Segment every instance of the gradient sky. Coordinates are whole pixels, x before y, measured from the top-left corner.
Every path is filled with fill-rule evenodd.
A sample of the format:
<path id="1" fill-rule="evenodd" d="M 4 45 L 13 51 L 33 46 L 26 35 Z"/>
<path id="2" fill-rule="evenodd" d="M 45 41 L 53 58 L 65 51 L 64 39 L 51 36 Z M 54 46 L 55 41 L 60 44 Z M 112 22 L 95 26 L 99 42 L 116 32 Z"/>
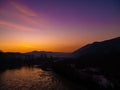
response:
<path id="1" fill-rule="evenodd" d="M 0 49 L 6 52 L 8 51 L 11 52 L 26 52 L 34 50 L 50 51 L 71 52 L 89 43 L 96 41 L 100 41 L 120 36 L 120 0 L 0 0 Z"/>

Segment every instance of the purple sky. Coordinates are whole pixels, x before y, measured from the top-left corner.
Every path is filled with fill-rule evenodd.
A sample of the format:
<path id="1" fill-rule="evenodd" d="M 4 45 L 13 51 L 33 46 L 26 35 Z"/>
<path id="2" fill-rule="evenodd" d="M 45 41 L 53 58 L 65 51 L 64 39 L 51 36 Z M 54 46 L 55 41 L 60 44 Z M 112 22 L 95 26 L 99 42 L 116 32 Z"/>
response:
<path id="1" fill-rule="evenodd" d="M 71 52 L 78 48 L 79 48 L 84 45 L 95 41 L 100 41 L 120 36 L 120 1 L 118 0 L 0 0 L 0 41 L 1 43 L 0 48 L 4 51 L 17 51 L 24 52 L 32 50 L 39 50 L 54 51 L 58 51 Z"/>

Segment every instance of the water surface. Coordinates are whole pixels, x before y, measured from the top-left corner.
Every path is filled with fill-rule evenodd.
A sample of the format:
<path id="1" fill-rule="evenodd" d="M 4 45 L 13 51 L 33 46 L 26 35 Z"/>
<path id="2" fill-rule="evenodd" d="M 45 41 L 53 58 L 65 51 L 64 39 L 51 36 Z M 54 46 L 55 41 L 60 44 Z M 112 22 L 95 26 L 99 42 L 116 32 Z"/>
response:
<path id="1" fill-rule="evenodd" d="M 82 90 L 86 90 L 77 85 L 62 78 L 54 73 L 50 71 L 43 71 L 42 69 L 34 67 L 24 67 L 17 69 L 7 70 L 1 73 L 0 74 L 0 90 L 73 90 L 77 89 Z"/>

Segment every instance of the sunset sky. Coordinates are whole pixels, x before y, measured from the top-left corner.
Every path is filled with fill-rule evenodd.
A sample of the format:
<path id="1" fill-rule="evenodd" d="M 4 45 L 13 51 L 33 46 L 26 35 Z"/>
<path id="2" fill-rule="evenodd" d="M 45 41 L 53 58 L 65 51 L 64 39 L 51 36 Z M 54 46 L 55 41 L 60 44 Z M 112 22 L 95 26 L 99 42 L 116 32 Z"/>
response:
<path id="1" fill-rule="evenodd" d="M 35 50 L 44 51 L 66 52 L 71 52 L 89 43 L 96 41 L 101 41 L 120 36 L 120 0 L 0 0 L 0 50 L 7 52 L 27 52 Z"/>

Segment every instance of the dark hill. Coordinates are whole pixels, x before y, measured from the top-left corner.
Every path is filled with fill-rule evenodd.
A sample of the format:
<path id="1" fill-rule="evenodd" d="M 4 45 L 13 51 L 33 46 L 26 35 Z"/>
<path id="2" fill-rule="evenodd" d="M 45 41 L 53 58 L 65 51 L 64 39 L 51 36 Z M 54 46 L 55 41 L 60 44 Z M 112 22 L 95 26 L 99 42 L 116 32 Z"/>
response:
<path id="1" fill-rule="evenodd" d="M 75 62 L 76 60 L 76 65 L 79 67 L 91 67 L 100 68 L 98 69 L 102 70 L 102 72 L 108 76 L 113 77 L 119 80 L 120 82 L 120 74 L 119 70 L 120 66 L 120 37 L 116 38 L 113 39 L 100 42 L 96 42 L 92 44 L 87 45 L 78 50 L 72 53 L 76 56 Z"/>
<path id="2" fill-rule="evenodd" d="M 96 54 L 100 53 L 105 54 L 110 53 L 114 51 L 115 52 L 116 51 L 120 52 L 120 37 L 116 38 L 113 39 L 100 42 L 95 42 L 91 44 L 89 44 L 79 49 L 74 52 L 73 51 L 74 56 L 78 57 L 88 54 L 94 54 L 98 53 Z"/>
<path id="3" fill-rule="evenodd" d="M 94 86 L 98 86 L 93 82 L 97 80 L 93 79 L 93 77 L 97 75 L 98 77 L 105 76 L 108 81 L 110 80 L 113 84 L 115 88 L 113 89 L 104 89 L 107 90 L 116 90 L 116 88 L 119 88 L 120 90 L 120 70 L 119 72 L 120 66 L 120 37 L 112 39 L 108 40 L 107 40 L 100 42 L 95 42 L 91 44 L 89 44 L 79 49 L 72 53 L 75 58 L 73 60 L 73 58 L 68 60 L 64 60 L 56 62 L 55 61 L 54 67 L 55 71 L 61 74 L 66 77 L 71 79 L 71 78 L 75 81 L 80 82 L 86 86 L 89 87 L 89 85 L 93 88 Z M 104 82 L 104 79 L 97 78 L 98 80 L 97 82 L 102 81 Z M 104 83 L 103 87 L 105 85 Z M 92 78 L 92 82 L 91 80 Z M 96 90 L 98 90 L 97 88 Z M 102 90 L 101 88 L 100 90 Z"/>

